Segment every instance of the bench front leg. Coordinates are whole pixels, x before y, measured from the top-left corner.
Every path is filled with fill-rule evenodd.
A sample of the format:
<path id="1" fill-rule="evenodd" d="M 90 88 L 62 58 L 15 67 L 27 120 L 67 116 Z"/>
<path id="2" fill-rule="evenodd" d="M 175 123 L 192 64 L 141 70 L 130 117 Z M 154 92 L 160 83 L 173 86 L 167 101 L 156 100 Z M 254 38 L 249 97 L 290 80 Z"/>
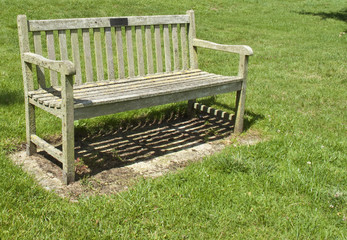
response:
<path id="1" fill-rule="evenodd" d="M 62 139 L 63 161 L 63 181 L 67 184 L 71 183 L 75 181 L 75 167 L 74 144 L 74 112 L 73 89 L 73 79 L 72 75 L 62 75 Z"/>
<path id="2" fill-rule="evenodd" d="M 235 110 L 236 115 L 234 131 L 234 133 L 239 134 L 241 134 L 243 130 L 244 120 L 245 101 L 246 97 L 246 91 L 247 73 L 248 59 L 248 55 L 240 55 L 239 69 L 238 76 L 242 77 L 243 79 L 242 83 L 242 87 L 240 91 L 237 91 L 236 96 L 236 112 Z"/>

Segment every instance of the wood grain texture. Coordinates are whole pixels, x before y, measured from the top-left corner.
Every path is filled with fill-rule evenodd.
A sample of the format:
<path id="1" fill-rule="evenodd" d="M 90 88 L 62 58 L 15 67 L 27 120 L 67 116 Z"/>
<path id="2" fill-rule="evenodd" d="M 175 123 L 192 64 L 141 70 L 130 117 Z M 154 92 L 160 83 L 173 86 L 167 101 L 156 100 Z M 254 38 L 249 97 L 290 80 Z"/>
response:
<path id="1" fill-rule="evenodd" d="M 144 76 L 145 74 L 144 58 L 143 47 L 142 33 L 142 29 L 141 26 L 137 26 L 135 27 L 136 35 L 136 41 L 137 57 L 138 75 L 140 76 Z"/>
<path id="2" fill-rule="evenodd" d="M 240 83 L 240 78 L 223 76 L 199 71 L 201 72 L 189 72 L 178 74 L 166 74 L 156 78 L 151 78 L 147 77 L 143 78 L 138 78 L 138 81 L 130 80 L 105 84 L 93 84 L 93 86 L 86 85 L 86 86 L 79 88 L 75 87 L 74 92 L 75 108 L 93 105 L 104 104 L 114 102 L 127 101 L 139 98 L 144 98 L 158 94 L 172 94 L 186 90 L 212 87 L 225 85 L 231 83 Z M 30 93 L 30 97 L 37 102 L 46 106 L 57 107 L 61 104 L 61 98 L 58 91 L 52 92 L 35 91 Z"/>
<path id="3" fill-rule="evenodd" d="M 64 30 L 59 30 L 58 32 L 59 40 L 59 44 L 60 54 L 61 60 L 68 60 L 68 52 L 67 48 L 66 31 Z"/>
<path id="4" fill-rule="evenodd" d="M 180 31 L 181 42 L 181 46 L 182 64 L 182 69 L 185 70 L 189 68 L 188 59 L 188 55 L 187 38 L 187 29 L 185 24 L 181 24 L 180 26 L 181 32 Z"/>
<path id="5" fill-rule="evenodd" d="M 63 154 L 62 158 L 63 166 L 63 180 L 65 184 L 69 184 L 75 180 L 75 169 L 74 146 L 74 111 L 73 88 L 73 79 L 71 75 L 69 76 L 62 75 L 62 92 L 61 90 L 62 96 L 62 149 Z"/>
<path id="6" fill-rule="evenodd" d="M 165 72 L 170 72 L 172 71 L 171 66 L 171 56 L 170 43 L 169 30 L 169 26 L 167 25 L 163 25 L 163 30 L 164 44 L 165 62 Z"/>
<path id="7" fill-rule="evenodd" d="M 27 52 L 22 55 L 23 61 L 27 63 L 31 63 L 48 69 L 57 73 L 57 72 L 68 75 L 71 75 L 75 74 L 75 69 L 74 65 L 71 61 L 67 60 L 53 60 L 45 58 L 43 56 L 33 53 Z"/>
<path id="8" fill-rule="evenodd" d="M 154 72 L 153 58 L 152 39 L 151 26 L 147 25 L 146 27 L 145 25 L 145 40 L 146 48 L 147 66 L 147 73 L 149 74 L 153 74 Z"/>
<path id="9" fill-rule="evenodd" d="M 48 31 L 46 32 L 47 50 L 48 54 L 48 58 L 52 60 L 56 60 L 55 47 L 55 43 L 54 38 L 53 31 Z M 52 86 L 57 86 L 58 84 L 58 77 L 57 73 L 51 70 L 50 73 L 50 81 Z"/>
<path id="10" fill-rule="evenodd" d="M 62 162 L 62 158 L 63 154 L 62 151 L 61 151 L 50 144 L 41 138 L 34 134 L 33 133 L 30 137 L 32 142 L 36 145 L 42 149 L 44 149 L 48 154 L 52 156 L 59 161 Z"/>
<path id="11" fill-rule="evenodd" d="M 135 26 L 152 25 L 171 24 L 188 23 L 190 18 L 186 15 L 159 15 L 157 16 L 136 16 L 114 17 L 92 18 L 61 19 L 49 20 L 30 20 L 28 26 L 29 24 L 29 31 L 45 31 L 56 30 L 77 29 L 100 28 L 108 27 L 125 26 Z"/>
<path id="12" fill-rule="evenodd" d="M 90 37 L 89 29 L 82 29 L 83 45 L 84 56 L 85 66 L 86 81 L 89 82 L 93 82 L 93 69 L 91 52 Z"/>
<path id="13" fill-rule="evenodd" d="M 243 130 L 244 118 L 245 105 L 246 93 L 247 76 L 248 60 L 249 56 L 247 55 L 240 55 L 239 66 L 239 71 L 238 76 L 242 78 L 243 79 L 242 83 L 242 87 L 241 90 L 237 91 L 236 100 L 236 115 L 234 133 L 237 134 L 241 134 Z"/>
<path id="14" fill-rule="evenodd" d="M 223 51 L 228 52 L 241 54 L 246 55 L 253 55 L 253 51 L 249 46 L 243 45 L 231 45 L 219 44 L 212 42 L 204 40 L 194 38 L 193 41 L 193 45 L 197 47 L 201 47 L 206 48 Z"/>
<path id="15" fill-rule="evenodd" d="M 156 58 L 157 72 L 159 73 L 163 72 L 163 60 L 162 55 L 161 38 L 160 27 L 159 25 L 155 25 L 154 27 L 155 33 L 155 44 Z"/>
<path id="16" fill-rule="evenodd" d="M 29 37 L 27 17 L 24 15 L 18 15 L 17 18 L 18 33 L 20 50 L 21 54 L 22 73 L 23 77 L 24 92 L 25 108 L 26 130 L 26 152 L 28 156 L 32 155 L 32 154 L 36 153 L 37 149 L 36 145 L 32 142 L 30 138 L 31 134 L 36 134 L 35 113 L 35 106 L 29 103 L 29 100 L 27 96 L 28 92 L 34 90 L 34 87 L 32 71 L 32 65 L 25 62 L 23 57 L 25 53 L 30 52 Z"/>
<path id="17" fill-rule="evenodd" d="M 228 84 L 217 86 L 203 88 L 193 89 L 185 89 L 182 91 L 175 93 L 159 93 L 155 95 L 149 96 L 145 98 L 138 98 L 126 101 L 118 102 L 111 102 L 107 104 L 95 105 L 90 105 L 80 108 L 75 108 L 75 119 L 81 119 L 114 113 L 154 106 L 170 103 L 187 100 L 188 97 L 192 99 L 209 96 L 216 94 L 229 92 L 234 91 L 240 87 L 240 82 L 233 82 Z"/>
<path id="18" fill-rule="evenodd" d="M 125 78 L 124 60 L 123 48 L 122 31 L 121 27 L 116 27 L 115 29 L 116 39 L 117 55 L 118 73 L 118 77 L 121 79 Z"/>
<path id="19" fill-rule="evenodd" d="M 35 53 L 39 55 L 42 55 L 42 45 L 41 36 L 41 32 L 33 32 L 33 36 Z M 45 69 L 39 66 L 36 66 L 37 77 L 38 79 L 38 83 L 41 88 L 45 88 L 46 86 L 44 70 Z"/>
<path id="20" fill-rule="evenodd" d="M 179 58 L 179 51 L 178 36 L 178 32 L 177 25 L 172 25 L 172 38 L 173 54 L 174 66 L 174 70 L 177 71 L 180 69 Z"/>
<path id="21" fill-rule="evenodd" d="M 80 52 L 78 35 L 78 31 L 76 30 L 72 30 L 70 31 L 71 39 L 71 44 L 73 61 L 75 66 L 76 71 L 75 82 L 76 85 L 81 85 L 82 83 L 82 74 L 81 65 Z"/>
<path id="22" fill-rule="evenodd" d="M 105 79 L 104 76 L 103 57 L 102 53 L 101 34 L 100 28 L 94 28 L 93 30 L 94 38 L 95 56 L 96 67 L 97 73 L 97 81 L 101 81 Z"/>
<path id="23" fill-rule="evenodd" d="M 106 58 L 107 63 L 107 67 L 108 79 L 111 80 L 115 79 L 114 74 L 114 69 L 113 52 L 113 48 L 112 39 L 111 28 L 108 28 L 108 27 L 104 29 L 105 37 Z"/>
<path id="24" fill-rule="evenodd" d="M 198 67 L 198 62 L 197 49 L 193 44 L 193 39 L 197 38 L 196 37 L 195 17 L 193 10 L 190 10 L 186 12 L 189 15 L 190 19 L 188 34 L 189 55 L 190 57 L 190 67 L 193 69 L 197 69 Z"/>
<path id="25" fill-rule="evenodd" d="M 134 59 L 132 35 L 132 28 L 128 26 L 126 28 L 125 26 L 126 36 L 127 56 L 128 66 L 128 76 L 130 77 L 134 77 L 135 75 Z"/>

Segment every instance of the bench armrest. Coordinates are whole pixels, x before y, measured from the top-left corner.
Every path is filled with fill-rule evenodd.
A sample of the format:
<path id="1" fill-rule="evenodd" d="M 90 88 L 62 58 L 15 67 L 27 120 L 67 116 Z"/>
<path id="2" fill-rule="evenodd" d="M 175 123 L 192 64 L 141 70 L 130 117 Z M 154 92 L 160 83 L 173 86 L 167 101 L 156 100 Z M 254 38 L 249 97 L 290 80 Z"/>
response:
<path id="1" fill-rule="evenodd" d="M 223 51 L 228 52 L 236 53 L 249 56 L 253 55 L 253 51 L 251 47 L 244 45 L 229 45 L 219 44 L 212 42 L 195 38 L 193 40 L 193 46 L 206 48 Z"/>
<path id="2" fill-rule="evenodd" d="M 74 65 L 71 61 L 67 60 L 63 60 L 61 61 L 48 59 L 38 54 L 28 52 L 23 54 L 23 61 L 25 62 L 34 64 L 54 71 L 61 73 L 65 75 L 72 75 L 76 74 L 76 70 Z"/>

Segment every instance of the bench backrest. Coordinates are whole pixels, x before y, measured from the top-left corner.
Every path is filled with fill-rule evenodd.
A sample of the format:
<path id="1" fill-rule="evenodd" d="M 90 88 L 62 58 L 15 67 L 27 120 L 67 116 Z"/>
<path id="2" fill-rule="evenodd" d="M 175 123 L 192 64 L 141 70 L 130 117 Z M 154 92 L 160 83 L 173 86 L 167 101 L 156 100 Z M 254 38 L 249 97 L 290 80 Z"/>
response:
<path id="1" fill-rule="evenodd" d="M 194 12 L 189 10 L 186 15 L 143 16 L 67 19 L 45 20 L 27 20 L 25 15 L 18 16 L 19 38 L 22 52 L 33 52 L 54 60 L 70 60 L 75 64 L 76 72 L 74 84 L 79 85 L 86 83 L 107 80 L 123 79 L 128 77 L 141 76 L 148 74 L 179 71 L 197 67 L 189 56 L 189 52 L 193 51 L 191 41 L 195 35 Z M 57 73 L 52 71 L 48 72 L 41 68 L 37 67 L 37 76 L 40 87 L 58 86 L 60 81 Z"/>

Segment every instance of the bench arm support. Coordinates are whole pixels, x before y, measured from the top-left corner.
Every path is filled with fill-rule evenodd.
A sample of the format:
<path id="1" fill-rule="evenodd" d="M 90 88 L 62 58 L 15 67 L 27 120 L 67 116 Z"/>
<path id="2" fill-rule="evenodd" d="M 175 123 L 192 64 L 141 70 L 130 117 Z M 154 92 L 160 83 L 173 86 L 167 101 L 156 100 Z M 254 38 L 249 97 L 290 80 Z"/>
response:
<path id="1" fill-rule="evenodd" d="M 253 51 L 251 47 L 244 45 L 231 45 L 219 44 L 212 42 L 195 38 L 193 40 L 193 46 L 197 47 L 201 47 L 206 48 L 217 50 L 234 53 L 238 53 L 238 54 L 250 56 L 253 55 Z"/>
<path id="2" fill-rule="evenodd" d="M 76 74 L 76 70 L 74 65 L 71 61 L 67 60 L 65 60 L 61 61 L 48 59 L 38 54 L 33 53 L 29 52 L 27 52 L 23 54 L 23 61 L 29 63 L 33 64 L 52 70 L 60 73 L 66 75 L 72 75 Z"/>

